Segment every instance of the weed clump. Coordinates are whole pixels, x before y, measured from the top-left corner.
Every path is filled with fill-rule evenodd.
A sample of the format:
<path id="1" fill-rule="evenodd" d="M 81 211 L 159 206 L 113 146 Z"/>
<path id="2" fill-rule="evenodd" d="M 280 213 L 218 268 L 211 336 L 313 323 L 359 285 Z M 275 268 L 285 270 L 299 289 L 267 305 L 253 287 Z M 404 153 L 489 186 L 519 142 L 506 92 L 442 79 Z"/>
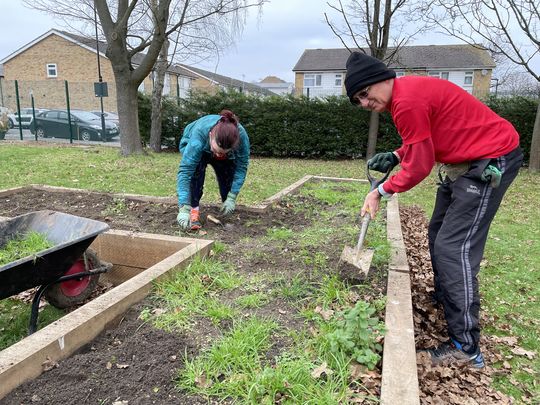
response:
<path id="1" fill-rule="evenodd" d="M 36 253 L 54 246 L 54 244 L 47 239 L 46 236 L 38 232 L 32 231 L 26 234 L 17 236 L 9 240 L 4 247 L 0 248 L 0 266 L 3 266 L 14 261 L 21 259 L 28 256 L 35 256 Z"/>

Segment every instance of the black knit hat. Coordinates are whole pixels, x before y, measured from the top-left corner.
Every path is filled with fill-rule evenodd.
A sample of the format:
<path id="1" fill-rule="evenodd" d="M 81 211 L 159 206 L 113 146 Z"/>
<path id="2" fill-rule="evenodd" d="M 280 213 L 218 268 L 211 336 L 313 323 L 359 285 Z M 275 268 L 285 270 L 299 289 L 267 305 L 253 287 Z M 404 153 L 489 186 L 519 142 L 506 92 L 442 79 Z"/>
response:
<path id="1" fill-rule="evenodd" d="M 396 77 L 396 72 L 388 68 L 384 63 L 377 59 L 360 52 L 352 52 L 346 63 L 347 73 L 346 71 L 345 85 L 346 91 L 351 103 L 356 104 L 352 97 L 359 91 L 370 85 L 392 78 Z"/>

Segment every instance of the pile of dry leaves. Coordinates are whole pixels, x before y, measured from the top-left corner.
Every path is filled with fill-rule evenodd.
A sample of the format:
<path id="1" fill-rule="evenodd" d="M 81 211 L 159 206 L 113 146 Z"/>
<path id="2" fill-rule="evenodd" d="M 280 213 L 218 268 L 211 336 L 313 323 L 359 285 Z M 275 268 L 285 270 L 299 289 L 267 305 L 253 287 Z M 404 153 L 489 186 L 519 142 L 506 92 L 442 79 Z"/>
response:
<path id="1" fill-rule="evenodd" d="M 496 348 L 499 343 L 512 347 L 512 351 L 519 350 L 517 338 L 490 336 L 482 334 L 481 347 L 487 365 L 482 371 L 464 366 L 444 366 L 432 367 L 429 357 L 425 352 L 418 353 L 417 360 L 421 402 L 425 404 L 480 404 L 514 404 L 513 399 L 493 389 L 491 382 L 497 374 L 510 374 L 511 366 L 504 355 Z M 400 207 L 401 222 L 411 275 L 413 309 L 416 341 L 417 349 L 431 348 L 447 340 L 446 325 L 441 307 L 433 303 L 431 294 L 434 290 L 427 235 L 427 222 L 424 211 L 417 207 Z M 525 403 L 532 403 L 531 396 L 525 395 L 520 399 Z M 485 324 L 485 317 L 480 321 Z M 497 368 L 492 367 L 497 363 Z"/>

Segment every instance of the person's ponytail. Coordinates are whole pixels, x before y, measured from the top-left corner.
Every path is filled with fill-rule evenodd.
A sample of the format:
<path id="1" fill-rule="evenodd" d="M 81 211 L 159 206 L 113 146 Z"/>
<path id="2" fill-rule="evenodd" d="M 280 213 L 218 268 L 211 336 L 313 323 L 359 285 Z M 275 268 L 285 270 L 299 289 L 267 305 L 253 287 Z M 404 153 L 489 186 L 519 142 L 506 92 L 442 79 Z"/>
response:
<path id="1" fill-rule="evenodd" d="M 238 118 L 232 111 L 224 109 L 220 113 L 221 117 L 215 127 L 215 139 L 217 144 L 220 148 L 228 150 L 236 148 L 238 146 L 240 138 L 238 128 Z"/>

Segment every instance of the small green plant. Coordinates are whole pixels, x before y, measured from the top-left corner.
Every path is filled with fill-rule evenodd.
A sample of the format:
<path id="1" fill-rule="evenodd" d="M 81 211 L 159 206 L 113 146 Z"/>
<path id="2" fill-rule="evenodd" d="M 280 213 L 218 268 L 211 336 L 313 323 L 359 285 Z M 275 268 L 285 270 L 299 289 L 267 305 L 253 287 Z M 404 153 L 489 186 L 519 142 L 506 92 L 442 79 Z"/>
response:
<path id="1" fill-rule="evenodd" d="M 226 251 L 226 245 L 223 243 L 219 241 L 215 241 L 212 247 L 212 250 L 215 255 L 217 255 L 221 254 Z"/>
<path id="2" fill-rule="evenodd" d="M 272 227 L 267 230 L 267 237 L 274 240 L 280 240 L 284 241 L 288 240 L 292 238 L 294 234 L 294 231 L 290 229 L 282 227 Z"/>
<path id="3" fill-rule="evenodd" d="M 284 279 L 280 280 L 278 284 L 277 293 L 283 297 L 290 300 L 298 300 L 308 296 L 313 293 L 313 286 L 305 279 L 304 275 L 300 273 L 295 275 L 290 279 Z"/>
<path id="4" fill-rule="evenodd" d="M 373 370 L 381 358 L 380 354 L 382 347 L 378 340 L 381 338 L 384 331 L 384 325 L 378 318 L 373 316 L 377 310 L 375 306 L 363 301 L 358 301 L 354 307 L 341 312 L 342 319 L 337 321 L 337 328 L 332 332 L 327 335 L 331 351 L 336 354 L 343 352 L 350 356 L 359 363 Z"/>
<path id="5" fill-rule="evenodd" d="M 0 266 L 2 266 L 25 257 L 34 255 L 34 261 L 36 258 L 35 254 L 43 250 L 45 250 L 55 245 L 47 239 L 45 235 L 34 231 L 32 231 L 22 235 L 18 235 L 8 241 L 4 247 L 0 251 Z"/>
<path id="6" fill-rule="evenodd" d="M 119 215 L 124 214 L 127 210 L 127 206 L 126 202 L 124 198 L 119 198 L 115 197 L 110 205 L 106 207 L 103 211 L 103 215 Z"/>
<path id="7" fill-rule="evenodd" d="M 249 308 L 258 308 L 264 305 L 268 300 L 268 296 L 262 292 L 255 293 L 246 295 L 239 297 L 236 301 L 239 306 L 244 309 Z"/>

